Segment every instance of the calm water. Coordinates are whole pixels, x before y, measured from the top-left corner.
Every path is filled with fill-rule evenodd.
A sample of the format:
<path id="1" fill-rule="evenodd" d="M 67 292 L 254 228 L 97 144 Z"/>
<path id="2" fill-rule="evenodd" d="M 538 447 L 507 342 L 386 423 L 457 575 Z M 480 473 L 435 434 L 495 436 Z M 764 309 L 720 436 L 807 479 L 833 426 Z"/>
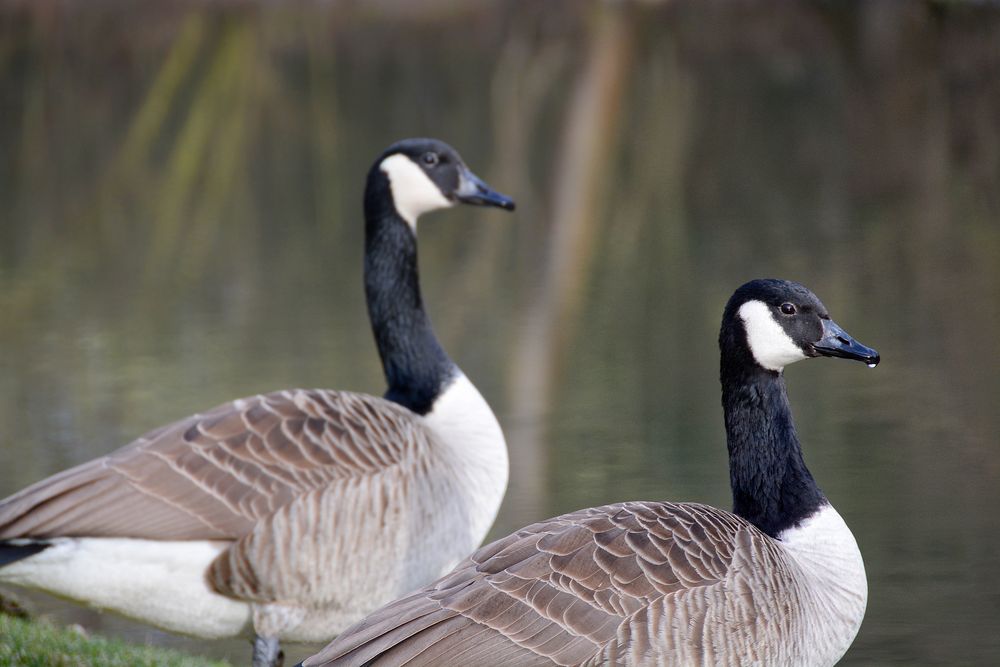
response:
<path id="1" fill-rule="evenodd" d="M 4 11 L 0 18 L 0 495 L 113 449 L 156 426 L 238 396 L 293 386 L 321 386 L 382 393 L 382 381 L 362 299 L 360 191 L 369 162 L 388 143 L 403 136 L 432 135 L 451 141 L 481 176 L 519 201 L 517 214 L 464 209 L 441 213 L 421 224 L 421 269 L 426 300 L 444 345 L 495 407 L 512 449 L 512 482 L 493 535 L 578 507 L 625 499 L 685 499 L 730 505 L 717 374 L 717 326 L 728 294 L 749 277 L 775 276 L 799 280 L 817 291 L 839 324 L 883 354 L 877 370 L 828 359 L 794 366 L 787 375 L 809 466 L 858 538 L 867 564 L 871 595 L 865 624 L 843 664 L 959 665 L 1000 663 L 1000 519 L 1000 9 L 874 2 L 850 11 L 823 4 L 764 9 L 681 3 L 617 11 L 583 3 L 482 2 L 458 8 L 441 1 L 417 15 L 389 0 L 368 8 Z M 33 595 L 33 609 L 92 629 L 246 662 L 245 642 L 198 643 Z"/>

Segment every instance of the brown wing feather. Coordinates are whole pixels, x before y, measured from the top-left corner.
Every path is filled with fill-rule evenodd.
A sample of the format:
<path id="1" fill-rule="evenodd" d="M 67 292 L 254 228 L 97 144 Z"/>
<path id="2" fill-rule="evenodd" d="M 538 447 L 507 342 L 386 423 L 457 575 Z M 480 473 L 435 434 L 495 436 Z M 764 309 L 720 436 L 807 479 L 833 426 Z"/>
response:
<path id="1" fill-rule="evenodd" d="M 583 510 L 533 525 L 480 549 L 451 573 L 420 592 L 383 607 L 347 631 L 303 665 L 467 665 L 579 665 L 618 645 L 642 651 L 629 636 L 630 621 L 643 614 L 664 613 L 666 600 L 718 586 L 729 574 L 739 544 L 756 530 L 740 518 L 712 507 L 692 504 L 630 502 Z"/>
<path id="2" fill-rule="evenodd" d="M 256 522 L 304 493 L 335 480 L 372 474 L 395 464 L 421 436 L 411 413 L 391 402 L 365 395 L 324 390 L 290 390 L 234 401 L 151 432 L 114 453 L 43 480 L 0 502 L 0 538 L 75 536 L 168 539 L 236 539 L 247 533 Z"/>

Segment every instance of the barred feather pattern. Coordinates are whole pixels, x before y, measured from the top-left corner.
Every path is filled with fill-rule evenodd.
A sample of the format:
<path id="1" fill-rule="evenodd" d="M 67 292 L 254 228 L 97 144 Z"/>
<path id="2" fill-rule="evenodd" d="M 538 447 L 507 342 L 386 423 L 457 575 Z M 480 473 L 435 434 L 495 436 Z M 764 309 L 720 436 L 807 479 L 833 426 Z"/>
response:
<path id="1" fill-rule="evenodd" d="M 373 608 L 442 575 L 479 544 L 492 521 L 506 482 L 506 468 L 493 474 L 502 476 L 497 497 L 473 526 L 465 518 L 481 485 L 454 451 L 465 443 L 444 447 L 422 417 L 390 401 L 362 394 L 324 390 L 289 390 L 237 400 L 158 429 L 115 452 L 37 483 L 0 502 L 0 538 L 122 537 L 159 540 L 219 540 L 232 542 L 209 567 L 207 579 L 216 592 L 260 605 L 289 605 L 295 615 L 256 613 L 257 632 L 294 639 L 326 640 Z M 484 401 L 475 393 L 493 425 L 489 433 L 503 450 L 503 437 Z M 263 627 L 272 616 L 278 625 L 299 624 L 293 632 L 286 627 Z"/>
<path id="2" fill-rule="evenodd" d="M 833 665 L 850 644 L 861 620 L 824 648 L 825 623 L 843 621 L 831 613 L 831 604 L 808 590 L 808 575 L 782 545 L 736 515 L 707 506 L 689 503 L 630 502 L 583 510 L 533 525 L 480 549 L 451 573 L 425 589 L 378 610 L 303 663 L 307 666 L 402 665 L 528 666 L 533 665 Z"/>
<path id="3" fill-rule="evenodd" d="M 424 445 L 411 413 L 385 400 L 360 394 L 322 390 L 288 390 L 234 401 L 150 432 L 122 449 L 36 483 L 0 503 L 0 539 L 27 537 L 125 537 L 172 540 L 197 539 L 236 539 L 246 534 L 255 524 L 304 493 L 336 481 L 371 475 L 399 463 Z"/>

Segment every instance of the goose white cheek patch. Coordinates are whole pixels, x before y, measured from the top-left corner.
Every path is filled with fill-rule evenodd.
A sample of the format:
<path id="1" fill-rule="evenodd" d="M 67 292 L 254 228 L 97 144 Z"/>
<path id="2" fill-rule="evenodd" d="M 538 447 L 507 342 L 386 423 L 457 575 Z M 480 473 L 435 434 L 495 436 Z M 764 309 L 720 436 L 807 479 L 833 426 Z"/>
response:
<path id="1" fill-rule="evenodd" d="M 400 216 L 415 228 L 418 217 L 424 213 L 434 210 L 451 207 L 453 203 L 444 196 L 438 187 L 419 166 L 406 156 L 401 154 L 394 154 L 381 161 L 380 168 L 388 177 L 395 207 Z"/>
<path id="2" fill-rule="evenodd" d="M 739 310 L 739 314 L 744 323 L 751 352 L 759 365 L 769 370 L 780 371 L 787 365 L 807 358 L 804 352 L 788 335 L 775 319 L 767 305 L 760 301 L 755 300 L 744 303 Z"/>

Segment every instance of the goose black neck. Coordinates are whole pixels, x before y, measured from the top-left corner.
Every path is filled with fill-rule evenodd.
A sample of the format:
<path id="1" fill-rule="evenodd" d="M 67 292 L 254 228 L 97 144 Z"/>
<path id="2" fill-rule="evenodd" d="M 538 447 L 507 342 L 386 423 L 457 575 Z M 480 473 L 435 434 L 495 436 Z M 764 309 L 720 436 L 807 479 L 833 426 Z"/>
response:
<path id="1" fill-rule="evenodd" d="M 794 426 L 783 377 L 779 373 L 761 368 L 755 364 L 728 364 L 724 354 L 721 375 L 734 513 L 748 520 L 771 537 L 776 537 L 783 531 L 800 523 L 827 502 L 805 464 Z"/>
<path id="2" fill-rule="evenodd" d="M 395 209 L 387 176 L 375 166 L 369 175 L 364 202 L 366 224 L 364 274 L 368 312 L 388 387 L 385 397 L 419 414 L 427 414 L 444 387 L 458 371 L 437 340 L 423 306 L 418 277 L 416 233 Z"/>

